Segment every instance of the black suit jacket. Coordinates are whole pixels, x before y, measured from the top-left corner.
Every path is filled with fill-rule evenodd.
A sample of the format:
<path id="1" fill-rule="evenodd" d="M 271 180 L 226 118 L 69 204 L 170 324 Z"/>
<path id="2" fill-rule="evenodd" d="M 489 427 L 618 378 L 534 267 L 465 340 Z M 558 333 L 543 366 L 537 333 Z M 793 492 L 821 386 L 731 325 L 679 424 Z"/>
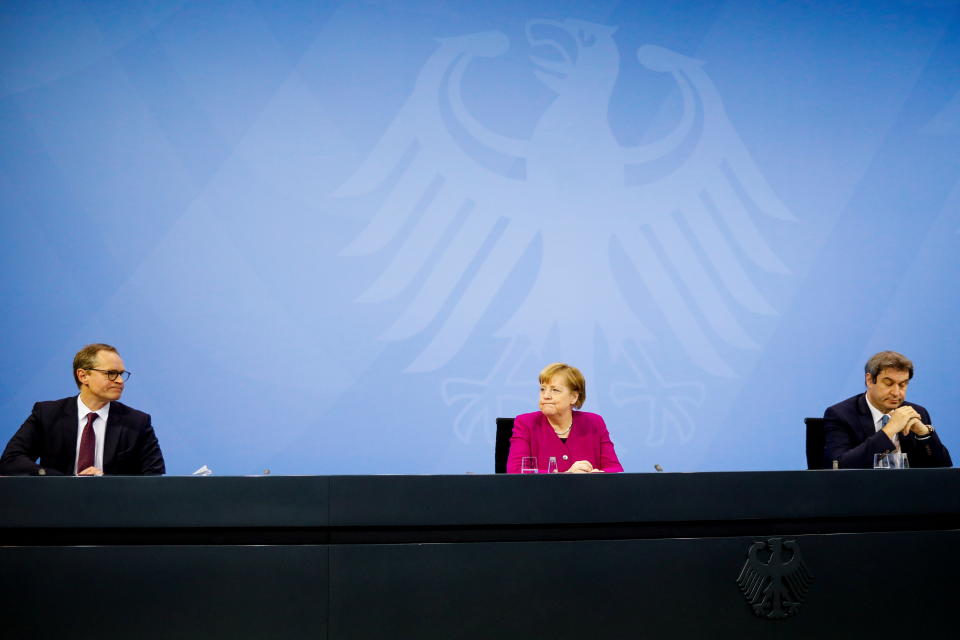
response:
<path id="1" fill-rule="evenodd" d="M 825 468 L 831 468 L 833 460 L 838 460 L 840 468 L 872 468 L 874 454 L 895 450 L 895 445 L 885 433 L 876 429 L 864 394 L 859 394 L 830 407 L 824 413 L 825 448 L 824 455 Z M 919 439 L 912 433 L 899 438 L 902 451 L 908 454 L 908 461 L 911 467 L 951 467 L 952 462 L 948 451 L 935 432 L 929 438 Z M 905 405 L 913 407 L 920 415 L 925 425 L 933 424 L 925 407 L 905 401 Z"/>
<path id="2" fill-rule="evenodd" d="M 10 440 L 0 460 L 0 475 L 38 475 L 42 468 L 47 475 L 68 475 L 74 473 L 79 415 L 76 395 L 59 400 L 35 403 L 31 414 Z M 164 461 L 149 415 L 118 402 L 111 402 L 104 436 L 103 471 L 105 475 L 161 475 L 165 473 Z"/>

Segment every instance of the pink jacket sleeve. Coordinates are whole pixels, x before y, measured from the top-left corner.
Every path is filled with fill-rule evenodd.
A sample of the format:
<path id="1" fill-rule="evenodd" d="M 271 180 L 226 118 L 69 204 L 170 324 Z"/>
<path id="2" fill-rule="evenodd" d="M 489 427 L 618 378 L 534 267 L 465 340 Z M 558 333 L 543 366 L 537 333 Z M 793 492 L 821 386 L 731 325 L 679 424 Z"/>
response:
<path id="1" fill-rule="evenodd" d="M 516 474 L 521 472 L 521 461 L 523 457 L 531 455 L 530 437 L 529 426 L 524 415 L 520 415 L 515 418 L 506 467 L 507 474 Z"/>
<path id="2" fill-rule="evenodd" d="M 618 459 L 611 439 L 607 428 L 602 418 L 598 416 L 599 420 L 597 427 L 600 438 L 601 458 L 599 468 L 605 472 L 623 472 L 624 470 Z"/>

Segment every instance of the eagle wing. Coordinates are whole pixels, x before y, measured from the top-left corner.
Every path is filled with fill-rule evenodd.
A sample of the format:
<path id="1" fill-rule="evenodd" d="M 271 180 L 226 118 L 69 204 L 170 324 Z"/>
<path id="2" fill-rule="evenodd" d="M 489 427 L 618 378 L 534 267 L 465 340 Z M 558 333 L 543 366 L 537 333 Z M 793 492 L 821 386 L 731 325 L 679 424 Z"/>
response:
<path id="1" fill-rule="evenodd" d="M 524 243 L 516 234 L 512 243 L 499 239 L 504 221 L 494 202 L 522 202 L 521 183 L 479 163 L 463 148 L 462 134 L 479 138 L 478 123 L 465 119 L 457 85 L 467 65 L 476 57 L 490 57 L 502 54 L 508 45 L 505 35 L 494 31 L 438 40 L 440 44 L 420 72 L 413 91 L 367 159 L 333 195 L 340 197 L 355 197 L 374 192 L 382 193 L 379 206 L 367 225 L 343 251 L 343 256 L 371 255 L 398 241 L 399 247 L 388 266 L 357 299 L 361 302 L 378 302 L 396 298 L 424 274 L 423 282 L 395 321 L 380 337 L 387 340 L 400 340 L 415 335 L 435 319 L 477 259 L 482 258 L 485 268 L 466 284 L 471 309 L 485 308 L 521 253 Z M 480 315 L 458 308 L 442 329 L 455 335 L 433 340 L 446 351 L 459 349 Z M 521 146 L 485 131 L 482 144 L 501 142 L 510 152 L 519 153 Z M 492 243 L 497 257 L 482 255 Z M 441 361 L 447 356 L 437 353 L 428 357 L 432 361 Z M 460 138 L 454 131 L 461 126 Z"/>
<path id="2" fill-rule="evenodd" d="M 799 545 L 792 541 L 787 541 L 783 545 L 792 552 L 792 558 L 785 564 L 783 578 L 784 584 L 789 590 L 792 596 L 792 602 L 797 603 L 802 602 L 814 578 L 804 563 L 800 552 Z"/>
<path id="3" fill-rule="evenodd" d="M 737 584 L 744 595 L 751 604 L 758 602 L 762 592 L 769 580 L 769 574 L 765 569 L 769 568 L 758 560 L 757 553 L 766 546 L 764 542 L 755 542 L 751 547 L 748 553 L 748 557 L 744 564 L 740 574 L 737 579 Z"/>
<path id="4" fill-rule="evenodd" d="M 704 369 L 716 375 L 731 376 L 735 375 L 716 345 L 716 338 L 737 348 L 752 349 L 758 345 L 737 317 L 738 308 L 769 317 L 777 313 L 752 280 L 750 271 L 758 269 L 773 274 L 789 274 L 789 270 L 764 239 L 756 222 L 764 216 L 786 221 L 795 219 L 774 193 L 731 124 L 716 88 L 697 61 L 657 47 L 640 49 L 640 60 L 649 67 L 673 72 L 685 94 L 694 96 L 699 104 L 699 123 L 690 134 L 695 140 L 678 166 L 662 178 L 627 188 L 636 225 L 632 246 L 626 248 L 642 282 L 687 353 Z"/>

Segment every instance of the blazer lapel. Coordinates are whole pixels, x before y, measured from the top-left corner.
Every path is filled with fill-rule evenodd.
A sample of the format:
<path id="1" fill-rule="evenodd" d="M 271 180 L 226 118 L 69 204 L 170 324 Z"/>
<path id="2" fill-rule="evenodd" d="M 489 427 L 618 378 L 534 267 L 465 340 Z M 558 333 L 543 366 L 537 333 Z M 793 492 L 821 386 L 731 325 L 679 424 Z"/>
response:
<path id="1" fill-rule="evenodd" d="M 117 448 L 122 427 L 125 411 L 123 406 L 115 402 L 110 405 L 110 410 L 105 431 L 105 435 L 103 455 L 103 462 L 104 472 L 106 472 L 106 468 L 113 463 Z"/>
<path id="2" fill-rule="evenodd" d="M 79 414 L 77 400 L 77 395 L 65 399 L 59 421 L 59 429 L 62 442 L 59 448 L 58 459 L 54 465 L 57 469 L 67 469 L 69 473 L 77 473 L 75 468 L 77 452 L 77 443 L 79 423 Z"/>
<path id="3" fill-rule="evenodd" d="M 861 394 L 858 398 L 857 404 L 859 416 L 859 427 L 864 440 L 876 433 L 876 427 L 873 421 L 872 414 L 867 404 L 865 394 Z"/>

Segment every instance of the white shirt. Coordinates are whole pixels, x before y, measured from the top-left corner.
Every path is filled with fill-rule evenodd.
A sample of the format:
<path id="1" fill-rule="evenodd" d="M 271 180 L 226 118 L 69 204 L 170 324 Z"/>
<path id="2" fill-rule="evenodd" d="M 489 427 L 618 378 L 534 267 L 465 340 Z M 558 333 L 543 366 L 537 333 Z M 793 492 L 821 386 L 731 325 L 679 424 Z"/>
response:
<path id="1" fill-rule="evenodd" d="M 99 416 L 94 421 L 92 425 L 96 440 L 94 466 L 103 471 L 103 464 L 104 442 L 105 430 L 109 413 L 110 403 L 106 403 L 102 408 L 95 412 Z M 76 467 L 79 456 L 79 452 L 83 429 L 86 426 L 88 414 L 92 411 L 82 401 L 79 395 L 77 396 L 78 416 L 78 424 L 74 465 L 74 476 L 79 471 Z"/>
<path id="2" fill-rule="evenodd" d="M 882 428 L 882 420 L 885 415 L 889 417 L 889 414 L 885 414 L 881 411 L 873 406 L 868 397 L 865 396 L 866 401 L 875 425 L 875 431 L 879 432 Z M 900 448 L 899 443 L 899 434 L 895 434 L 891 439 L 895 448 L 899 451 Z"/>

